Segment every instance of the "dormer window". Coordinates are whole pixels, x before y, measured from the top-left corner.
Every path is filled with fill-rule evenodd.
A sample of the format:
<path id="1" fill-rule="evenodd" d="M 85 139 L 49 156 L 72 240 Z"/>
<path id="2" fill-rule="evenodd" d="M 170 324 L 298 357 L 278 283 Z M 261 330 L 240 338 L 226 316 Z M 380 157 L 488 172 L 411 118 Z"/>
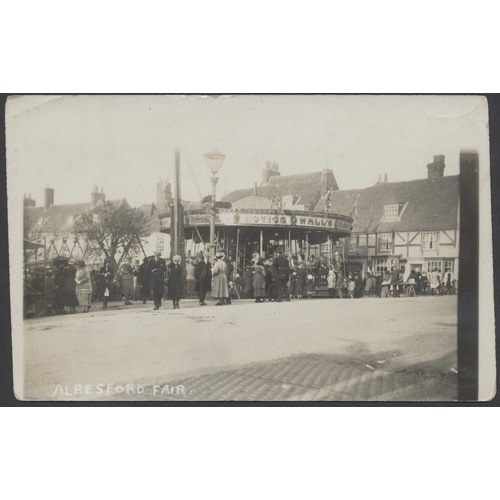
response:
<path id="1" fill-rule="evenodd" d="M 399 203 L 396 203 L 392 204 L 386 204 L 384 207 L 384 219 L 387 220 L 391 220 L 398 219 L 399 215 L 400 205 Z"/>
<path id="2" fill-rule="evenodd" d="M 287 196 L 283 196 L 282 201 L 284 210 L 285 209 L 291 209 L 293 206 L 294 201 L 294 197 L 291 195 L 285 195 Z"/>

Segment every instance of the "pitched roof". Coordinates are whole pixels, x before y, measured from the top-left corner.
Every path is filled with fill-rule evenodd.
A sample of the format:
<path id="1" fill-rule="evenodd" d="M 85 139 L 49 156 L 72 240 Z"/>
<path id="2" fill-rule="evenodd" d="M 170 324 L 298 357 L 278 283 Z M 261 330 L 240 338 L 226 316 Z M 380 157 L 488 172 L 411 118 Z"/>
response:
<path id="1" fill-rule="evenodd" d="M 383 183 L 364 189 L 333 191 L 331 195 L 331 212 L 349 216 L 357 199 L 357 213 L 355 226 L 352 232 L 375 233 L 398 231 L 410 231 L 458 229 L 459 176 L 446 176 L 440 178 L 415 180 L 406 182 L 388 183 Z M 400 219 L 392 221 L 383 221 L 385 204 L 402 203 L 402 209 Z M 324 200 L 321 200 L 315 208 L 316 212 L 324 210 Z"/>
<path id="2" fill-rule="evenodd" d="M 141 205 L 139 208 L 147 218 L 149 223 L 151 226 L 154 232 L 160 232 L 161 224 L 158 213 L 155 203 L 147 205 Z"/>
<path id="3" fill-rule="evenodd" d="M 25 228 L 28 232 L 53 233 L 72 233 L 74 222 L 78 216 L 92 209 L 93 205 L 90 203 L 67 204 L 59 205 L 52 205 L 46 210 L 42 207 L 24 207 Z M 109 200 L 113 205 L 118 206 L 124 203 L 128 208 L 129 204 L 124 198 L 119 200 Z"/>
<path id="4" fill-rule="evenodd" d="M 293 195 L 299 197 L 297 203 L 301 205 L 315 205 L 320 197 L 323 175 L 322 171 L 311 173 L 290 175 L 286 176 L 272 176 L 267 184 L 261 184 L 257 190 L 257 195 L 271 199 L 275 195 L 281 198 L 288 195 Z M 233 203 L 249 196 L 255 191 L 251 188 L 249 189 L 242 189 L 234 191 L 223 197 L 221 200 Z M 332 172 L 330 181 L 336 190 L 337 185 Z"/>

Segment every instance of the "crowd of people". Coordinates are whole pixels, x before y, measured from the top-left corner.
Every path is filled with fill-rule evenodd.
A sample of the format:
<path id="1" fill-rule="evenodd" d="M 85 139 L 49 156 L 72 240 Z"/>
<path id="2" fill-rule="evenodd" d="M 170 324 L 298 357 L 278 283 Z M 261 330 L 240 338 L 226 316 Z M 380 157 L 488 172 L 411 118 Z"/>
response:
<path id="1" fill-rule="evenodd" d="M 451 270 L 447 268 L 442 275 L 436 268 L 429 273 L 412 270 L 404 281 L 404 269 L 396 268 L 384 273 L 367 273 L 362 277 L 359 272 L 350 272 L 350 267 L 336 255 L 330 263 L 325 257 L 285 256 L 282 249 L 277 248 L 274 257 L 261 257 L 258 253 L 254 253 L 251 260 L 240 273 L 231 256 L 218 251 L 212 266 L 208 252 L 200 253 L 194 257 L 188 256 L 183 264 L 181 256 L 177 255 L 170 259 L 163 259 L 159 251 L 152 257 L 145 257 L 142 263 L 126 258 L 116 270 L 108 260 L 100 269 L 89 270 L 84 260 L 69 259 L 66 264 L 59 264 L 56 268 L 48 267 L 44 273 L 35 273 L 31 280 L 31 287 L 45 296 L 48 314 L 75 314 L 79 306 L 85 314 L 90 311 L 93 302 L 102 302 L 102 307 L 107 308 L 110 300 L 123 300 L 125 307 L 139 300 L 144 304 L 152 298 L 155 311 L 162 307 L 162 300 L 168 298 L 172 303 L 173 309 L 179 309 L 182 297 L 197 298 L 200 306 L 206 306 L 206 296 L 211 291 L 211 297 L 217 299 L 216 306 L 229 305 L 232 298 L 254 299 L 257 304 L 269 300 L 280 302 L 312 297 L 317 282 L 326 287 L 330 298 L 399 297 L 402 290 L 406 289 L 406 295 L 442 295 L 456 292 L 456 281 Z"/>

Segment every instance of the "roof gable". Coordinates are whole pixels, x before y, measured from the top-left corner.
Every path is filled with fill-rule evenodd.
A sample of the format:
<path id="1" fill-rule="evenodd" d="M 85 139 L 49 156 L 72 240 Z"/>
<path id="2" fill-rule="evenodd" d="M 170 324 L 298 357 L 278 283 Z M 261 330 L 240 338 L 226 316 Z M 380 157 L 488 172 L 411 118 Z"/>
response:
<path id="1" fill-rule="evenodd" d="M 257 195 L 271 199 L 276 195 L 282 200 L 283 196 L 292 195 L 299 198 L 296 203 L 303 205 L 315 205 L 320 197 L 323 178 L 323 172 L 312 172 L 314 173 L 299 174 L 284 176 L 274 176 L 270 178 L 268 183 L 260 185 L 257 190 Z M 242 189 L 231 192 L 221 200 L 233 203 L 237 201 L 252 195 L 254 190 L 252 189 Z M 334 189 L 338 189 L 334 176 L 332 182 Z M 333 173 L 329 174 L 333 176 Z"/>
<path id="2" fill-rule="evenodd" d="M 340 191 L 333 191 L 331 195 L 331 212 L 344 215 L 350 215 L 356 200 L 358 198 L 356 222 L 353 232 L 371 233 L 378 232 L 435 230 L 458 229 L 459 176 L 447 176 L 434 179 L 426 179 L 394 183 L 384 183 L 363 189 Z M 397 220 L 384 220 L 384 205 L 393 203 L 402 203 L 406 206 Z M 320 211 L 324 208 L 324 203 L 319 203 L 315 210 Z"/>

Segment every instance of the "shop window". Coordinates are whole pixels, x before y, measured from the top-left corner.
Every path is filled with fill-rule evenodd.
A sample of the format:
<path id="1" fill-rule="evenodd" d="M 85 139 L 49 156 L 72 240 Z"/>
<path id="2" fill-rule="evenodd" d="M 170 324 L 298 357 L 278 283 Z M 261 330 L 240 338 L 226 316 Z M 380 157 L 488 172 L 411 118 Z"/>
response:
<path id="1" fill-rule="evenodd" d="M 422 249 L 425 250 L 435 250 L 437 247 L 437 243 L 438 233 L 436 232 L 423 232 L 422 235 Z"/>
<path id="2" fill-rule="evenodd" d="M 449 270 L 453 273 L 454 271 L 454 262 L 452 261 L 446 261 L 445 259 L 444 264 L 444 271 Z"/>
<path id="3" fill-rule="evenodd" d="M 358 235 L 351 235 L 348 241 L 349 245 L 353 245 L 354 246 L 358 244 Z"/>
<path id="4" fill-rule="evenodd" d="M 388 272 L 389 270 L 389 259 L 376 259 L 375 264 L 375 272 L 382 273 Z"/>
<path id="5" fill-rule="evenodd" d="M 443 271 L 443 261 L 427 261 L 427 273 L 429 273 L 433 272 L 434 269 L 437 269 L 439 273 L 442 273 Z"/>
<path id="6" fill-rule="evenodd" d="M 386 234 L 380 234 L 379 237 L 379 251 L 390 251 L 392 247 L 392 234 L 388 233 L 384 233 Z"/>

